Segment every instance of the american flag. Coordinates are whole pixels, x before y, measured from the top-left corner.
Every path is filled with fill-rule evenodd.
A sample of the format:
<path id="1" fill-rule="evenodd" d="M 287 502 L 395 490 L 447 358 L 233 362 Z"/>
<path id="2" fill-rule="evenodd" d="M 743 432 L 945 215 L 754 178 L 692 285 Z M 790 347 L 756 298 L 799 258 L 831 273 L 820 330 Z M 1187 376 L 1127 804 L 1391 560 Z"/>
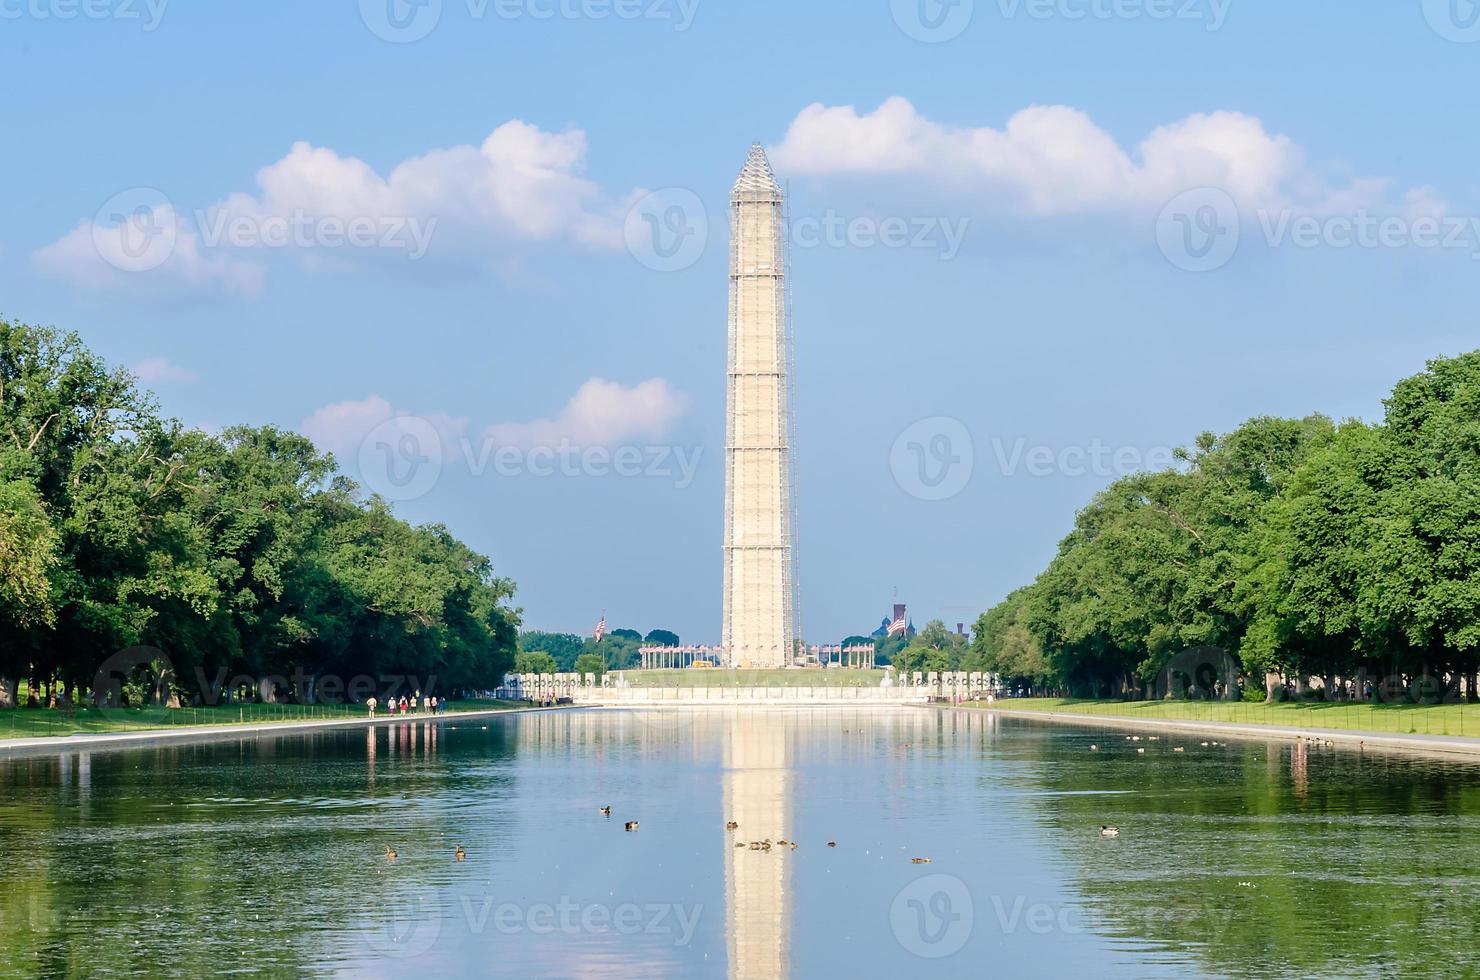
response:
<path id="1" fill-rule="evenodd" d="M 597 625 L 595 631 L 595 642 L 600 643 L 606 632 L 606 622 L 604 616 L 603 616 Z"/>
<path id="2" fill-rule="evenodd" d="M 906 632 L 907 628 L 907 621 L 903 618 L 894 620 L 889 626 L 887 633 L 890 636 Z"/>

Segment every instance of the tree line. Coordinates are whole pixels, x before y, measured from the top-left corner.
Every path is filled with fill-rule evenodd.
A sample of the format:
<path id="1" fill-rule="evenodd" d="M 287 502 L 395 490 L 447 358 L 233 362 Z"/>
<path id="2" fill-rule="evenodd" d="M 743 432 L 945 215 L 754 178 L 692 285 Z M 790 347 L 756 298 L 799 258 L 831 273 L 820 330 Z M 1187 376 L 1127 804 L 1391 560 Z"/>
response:
<path id="1" fill-rule="evenodd" d="M 305 698 L 319 678 L 371 678 L 372 691 L 394 678 L 414 680 L 427 692 L 495 687 L 513 663 L 519 614 L 510 604 L 515 586 L 441 525 L 413 526 L 395 517 L 383 499 L 363 495 L 306 437 L 272 427 L 235 426 L 213 436 L 165 416 L 128 370 L 108 365 L 73 333 L 0 320 L 0 706 L 16 705 L 18 679 L 27 680 L 26 701 L 52 703 L 88 697 L 99 668 L 128 647 L 155 647 L 171 665 L 165 697 L 208 703 L 251 678 L 253 699 Z"/>
<path id="2" fill-rule="evenodd" d="M 1044 572 L 978 619 L 974 648 L 984 665 L 1023 686 L 1097 697 L 1144 696 L 1172 658 L 1189 649 L 1214 646 L 1235 657 L 1247 698 L 1276 697 L 1289 685 L 1302 692 L 1426 701 L 1454 695 L 1462 681 L 1473 699 L 1480 660 L 1480 351 L 1430 362 L 1426 370 L 1395 385 L 1380 422 L 1255 417 L 1227 435 L 1202 434 L 1172 470 L 1132 475 L 1114 482 L 1081 511 Z"/>
<path id="3" fill-rule="evenodd" d="M 682 645 L 678 634 L 666 629 L 653 629 L 645 636 L 635 629 L 619 628 L 608 632 L 598 645 L 594 637 L 531 630 L 519 633 L 515 671 L 521 674 L 588 673 L 600 676 L 608 670 L 636 669 L 641 663 L 640 649 L 643 644 L 674 647 Z"/>

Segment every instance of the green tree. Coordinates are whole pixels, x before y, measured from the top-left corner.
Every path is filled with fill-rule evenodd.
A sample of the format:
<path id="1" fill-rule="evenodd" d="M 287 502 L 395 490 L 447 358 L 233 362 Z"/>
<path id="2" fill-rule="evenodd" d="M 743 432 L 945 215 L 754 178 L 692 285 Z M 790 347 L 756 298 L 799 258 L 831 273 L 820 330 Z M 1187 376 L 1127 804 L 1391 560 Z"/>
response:
<path id="1" fill-rule="evenodd" d="M 520 634 L 519 643 L 521 650 L 547 652 L 554 658 L 561 672 L 568 672 L 576 669 L 575 664 L 579 656 L 587 651 L 588 644 L 586 639 L 573 634 L 552 633 L 536 631 L 525 631 Z"/>
<path id="2" fill-rule="evenodd" d="M 1036 691 L 1042 691 L 1054 683 L 1056 677 L 1039 641 L 1028 626 L 1028 609 L 1032 596 L 1030 587 L 1018 590 L 979 619 L 974 629 L 975 638 L 965 661 L 966 670 L 996 673 L 1008 688 L 1024 687 Z"/>
<path id="3" fill-rule="evenodd" d="M 51 688 L 86 689 L 100 663 L 120 648 L 146 643 L 166 651 L 185 696 L 211 698 L 226 676 L 275 674 L 306 679 L 299 691 L 260 688 L 261 697 L 308 696 L 319 674 L 410 675 L 422 690 L 495 686 L 512 663 L 519 613 L 511 604 L 514 583 L 494 575 L 488 559 L 471 551 L 440 526 L 414 527 L 394 517 L 383 501 L 367 499 L 304 437 L 271 428 L 234 427 L 214 438 L 163 416 L 126 370 L 110 369 L 74 335 L 0 320 L 0 703 L 12 703 L 13 677 L 24 676 Z"/>
<path id="4" fill-rule="evenodd" d="M 550 654 L 540 651 L 522 652 L 516 655 L 514 672 L 521 674 L 553 674 L 559 672 L 555 660 Z"/>

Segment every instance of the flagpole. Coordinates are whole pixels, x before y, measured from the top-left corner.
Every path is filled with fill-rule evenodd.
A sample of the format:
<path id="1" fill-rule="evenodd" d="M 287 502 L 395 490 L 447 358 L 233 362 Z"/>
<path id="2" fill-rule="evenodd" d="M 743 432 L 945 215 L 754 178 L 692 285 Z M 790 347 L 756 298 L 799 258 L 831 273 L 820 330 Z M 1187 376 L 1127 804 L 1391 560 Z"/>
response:
<path id="1" fill-rule="evenodd" d="M 603 610 L 596 632 L 595 641 L 596 650 L 601 654 L 603 666 L 603 676 L 609 671 L 609 664 L 605 653 L 605 649 L 599 646 L 604 637 L 605 617 Z"/>

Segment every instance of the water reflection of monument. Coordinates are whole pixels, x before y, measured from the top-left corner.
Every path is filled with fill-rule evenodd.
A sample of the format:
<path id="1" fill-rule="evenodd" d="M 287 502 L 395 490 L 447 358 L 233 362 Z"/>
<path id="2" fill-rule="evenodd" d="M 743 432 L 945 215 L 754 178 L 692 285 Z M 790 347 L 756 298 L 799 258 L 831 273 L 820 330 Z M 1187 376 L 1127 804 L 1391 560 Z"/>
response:
<path id="1" fill-rule="evenodd" d="M 790 800 L 793 778 L 788 738 L 789 726 L 772 713 L 761 710 L 740 710 L 726 717 L 723 788 L 725 820 L 738 822 L 739 828 L 725 835 L 725 873 L 729 976 L 735 980 L 783 977 L 788 974 L 791 850 L 776 843 L 770 851 L 750 850 L 749 841 L 789 840 L 793 835 Z"/>

